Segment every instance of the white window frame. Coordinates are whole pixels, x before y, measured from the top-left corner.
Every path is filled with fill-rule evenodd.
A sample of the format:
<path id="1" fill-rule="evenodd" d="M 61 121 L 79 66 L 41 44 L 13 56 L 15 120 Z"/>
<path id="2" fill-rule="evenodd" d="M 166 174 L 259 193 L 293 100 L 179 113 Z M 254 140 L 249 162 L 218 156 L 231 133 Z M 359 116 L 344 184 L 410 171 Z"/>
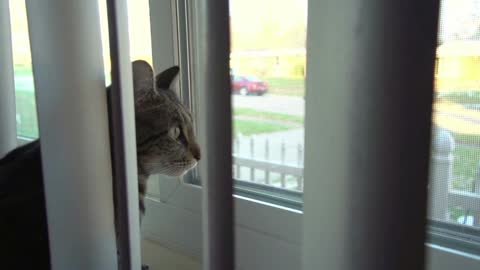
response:
<path id="1" fill-rule="evenodd" d="M 236 246 L 235 250 L 237 269 L 301 269 L 302 221 L 303 212 L 301 211 L 241 196 L 234 195 L 235 215 L 235 234 Z M 147 213 L 142 228 L 144 238 L 152 240 L 168 248 L 188 255 L 200 260 L 202 252 L 201 190 L 200 186 L 185 183 L 175 179 L 159 176 L 153 176 L 150 180 L 149 192 L 150 196 L 147 199 Z M 480 266 L 480 256 L 463 252 L 433 244 L 426 243 L 427 259 L 427 270 L 444 270 L 460 267 L 465 270 L 475 270 Z M 164 10 L 172 10 L 171 18 L 173 31 L 172 44 L 177 44 L 175 16 L 177 15 L 175 7 L 177 0 L 162 1 Z M 162 50 L 154 50 L 153 54 L 162 54 Z M 168 33 L 158 34 L 164 39 Z M 174 61 L 178 63 L 178 50 Z M 305 118 L 307 126 L 309 118 Z"/>

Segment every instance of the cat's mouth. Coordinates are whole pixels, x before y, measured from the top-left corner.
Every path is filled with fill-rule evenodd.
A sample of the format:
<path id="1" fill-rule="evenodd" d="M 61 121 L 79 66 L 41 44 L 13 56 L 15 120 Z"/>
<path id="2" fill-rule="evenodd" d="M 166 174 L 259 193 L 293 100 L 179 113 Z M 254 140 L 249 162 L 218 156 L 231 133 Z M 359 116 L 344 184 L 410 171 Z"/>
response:
<path id="1" fill-rule="evenodd" d="M 180 177 L 184 175 L 190 170 L 194 168 L 199 163 L 195 160 L 191 160 L 193 161 L 184 161 L 172 162 L 172 164 L 166 168 L 165 168 L 158 173 L 164 174 L 168 176 L 175 177 Z"/>

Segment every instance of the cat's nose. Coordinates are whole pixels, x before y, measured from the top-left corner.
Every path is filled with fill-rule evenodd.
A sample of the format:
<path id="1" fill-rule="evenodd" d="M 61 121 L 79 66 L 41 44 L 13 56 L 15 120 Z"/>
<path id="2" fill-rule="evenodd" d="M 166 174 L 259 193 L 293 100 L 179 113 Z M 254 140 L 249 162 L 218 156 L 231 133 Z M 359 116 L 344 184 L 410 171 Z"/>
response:
<path id="1" fill-rule="evenodd" d="M 201 152 L 199 146 L 196 144 L 194 144 L 190 146 L 190 151 L 195 159 L 198 161 L 200 160 L 201 156 Z"/>

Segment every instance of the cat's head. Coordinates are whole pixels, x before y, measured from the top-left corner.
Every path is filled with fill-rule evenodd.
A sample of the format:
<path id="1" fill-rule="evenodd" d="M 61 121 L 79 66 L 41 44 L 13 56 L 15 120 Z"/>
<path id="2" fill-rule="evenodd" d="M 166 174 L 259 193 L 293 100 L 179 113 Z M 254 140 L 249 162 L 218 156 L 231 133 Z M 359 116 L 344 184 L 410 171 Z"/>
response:
<path id="1" fill-rule="evenodd" d="M 200 158 L 200 149 L 196 141 L 193 125 L 193 117 L 187 108 L 181 103 L 176 94 L 171 88 L 172 83 L 178 74 L 179 69 L 176 65 L 164 71 L 154 77 L 152 67 L 145 61 L 138 60 L 132 63 L 133 71 L 137 150 L 137 156 L 139 168 L 143 173 L 154 174 L 158 173 L 170 176 L 181 176 L 194 167 Z"/>

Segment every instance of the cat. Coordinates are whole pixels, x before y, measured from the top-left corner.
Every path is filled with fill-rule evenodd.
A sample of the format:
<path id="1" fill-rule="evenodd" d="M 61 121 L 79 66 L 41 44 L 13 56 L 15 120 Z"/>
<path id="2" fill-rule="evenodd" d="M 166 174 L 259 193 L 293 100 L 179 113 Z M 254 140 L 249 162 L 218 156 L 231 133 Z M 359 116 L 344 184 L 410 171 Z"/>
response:
<path id="1" fill-rule="evenodd" d="M 180 101 L 170 86 L 180 71 L 177 66 L 172 67 L 155 76 L 152 68 L 146 61 L 138 60 L 132 63 L 135 112 L 135 125 L 136 133 L 139 200 L 139 206 L 141 217 L 145 214 L 145 197 L 148 177 L 153 174 L 162 174 L 170 176 L 180 176 L 195 167 L 201 156 L 200 148 L 196 141 L 193 125 L 193 118 L 190 112 Z M 0 269 L 50 269 L 50 263 L 42 170 L 40 141 L 38 139 L 13 150 L 0 160 Z M 110 93 L 111 85 L 106 92 Z"/>

